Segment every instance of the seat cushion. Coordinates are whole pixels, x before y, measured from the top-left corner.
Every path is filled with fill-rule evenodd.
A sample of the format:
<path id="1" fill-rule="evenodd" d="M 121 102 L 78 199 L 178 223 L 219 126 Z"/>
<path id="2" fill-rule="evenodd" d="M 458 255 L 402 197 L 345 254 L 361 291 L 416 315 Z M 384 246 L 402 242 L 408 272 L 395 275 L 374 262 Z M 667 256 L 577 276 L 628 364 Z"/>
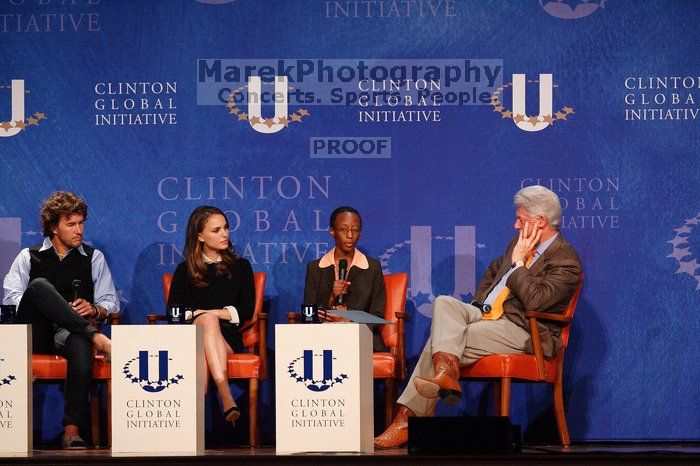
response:
<path id="1" fill-rule="evenodd" d="M 460 369 L 460 376 L 467 378 L 497 378 L 506 377 L 516 379 L 539 381 L 535 356 L 527 354 L 497 354 L 483 357 L 475 363 L 468 366 L 462 366 Z M 555 381 L 557 368 L 554 360 L 545 360 L 545 366 L 547 374 L 546 381 L 552 383 Z"/>
<path id="2" fill-rule="evenodd" d="M 397 368 L 397 363 L 396 358 L 393 354 L 386 352 L 375 352 L 373 355 L 373 378 L 386 378 L 391 377 L 396 378 L 399 376 L 396 374 Z"/>
<path id="3" fill-rule="evenodd" d="M 240 354 L 232 354 L 228 355 L 228 360 L 227 369 L 229 378 L 259 378 L 260 374 L 260 358 L 257 354 L 242 353 Z"/>
<path id="4" fill-rule="evenodd" d="M 55 355 L 44 355 L 36 354 L 32 356 L 32 373 L 40 380 L 58 380 L 65 379 L 67 370 L 67 360 L 61 356 Z M 96 355 L 94 360 L 93 369 L 93 379 L 104 380 L 111 378 L 111 364 L 106 361 L 103 355 Z"/>

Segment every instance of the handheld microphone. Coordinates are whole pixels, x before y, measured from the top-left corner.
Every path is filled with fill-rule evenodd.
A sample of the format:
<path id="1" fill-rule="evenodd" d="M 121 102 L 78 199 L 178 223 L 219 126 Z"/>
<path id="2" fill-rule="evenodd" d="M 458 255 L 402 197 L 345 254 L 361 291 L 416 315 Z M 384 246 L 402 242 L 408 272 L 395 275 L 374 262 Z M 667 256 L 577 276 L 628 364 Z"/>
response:
<path id="1" fill-rule="evenodd" d="M 79 279 L 75 279 L 72 281 L 73 301 L 74 303 L 78 298 L 81 285 L 81 280 Z"/>
<path id="2" fill-rule="evenodd" d="M 348 264 L 346 259 L 340 259 L 338 265 L 338 274 L 339 280 L 345 281 L 347 274 L 347 272 Z M 342 294 L 338 296 L 338 304 L 343 304 L 343 295 Z"/>

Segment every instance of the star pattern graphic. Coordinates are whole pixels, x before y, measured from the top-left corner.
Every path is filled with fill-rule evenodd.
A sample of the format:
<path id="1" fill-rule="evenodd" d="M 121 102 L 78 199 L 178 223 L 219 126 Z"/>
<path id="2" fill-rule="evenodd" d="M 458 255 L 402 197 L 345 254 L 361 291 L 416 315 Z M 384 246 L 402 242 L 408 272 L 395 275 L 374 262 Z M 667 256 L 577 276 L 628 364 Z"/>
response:
<path id="1" fill-rule="evenodd" d="M 248 87 L 246 84 L 231 92 L 227 100 L 226 106 L 229 110 L 229 115 L 235 115 L 235 121 L 247 120 L 253 125 L 262 124 L 269 128 L 277 124 L 280 124 L 287 128 L 292 123 L 301 123 L 304 117 L 308 117 L 310 115 L 310 111 L 306 109 L 300 109 L 290 115 L 271 118 L 250 117 L 249 114 L 240 111 L 235 102 L 236 98 L 242 91 Z"/>
<path id="2" fill-rule="evenodd" d="M 4 132 L 9 132 L 10 129 L 17 128 L 21 130 L 26 130 L 30 126 L 39 126 L 39 121 L 47 118 L 45 113 L 36 112 L 28 117 L 26 120 L 4 121 L 0 121 L 0 129 L 6 131 Z M 11 89 L 12 86 L 0 85 L 0 89 Z M 25 88 L 25 94 L 31 93 L 31 91 Z"/>
<path id="3" fill-rule="evenodd" d="M 490 102 L 493 108 L 493 112 L 501 113 L 501 119 L 512 119 L 516 123 L 526 121 L 533 126 L 543 122 L 553 125 L 555 121 L 560 120 L 568 121 L 567 115 L 576 114 L 572 107 L 565 106 L 559 111 L 554 114 L 557 118 L 553 118 L 552 115 L 541 115 L 528 117 L 527 115 L 513 114 L 512 110 L 504 106 L 499 97 L 506 88 L 512 87 L 512 83 L 507 83 L 495 90 L 492 94 Z M 540 80 L 527 80 L 528 83 L 537 84 Z M 553 83 L 553 87 L 560 87 Z"/>
<path id="4" fill-rule="evenodd" d="M 679 262 L 679 268 L 675 273 L 677 274 L 681 273 L 685 273 L 692 276 L 695 276 L 695 272 L 700 266 L 698 263 L 697 259 L 693 259 L 685 262 Z"/>
<path id="5" fill-rule="evenodd" d="M 414 295 L 411 295 L 410 298 L 414 303 L 416 307 L 419 307 L 424 304 L 428 304 L 431 303 L 430 297 L 430 293 L 425 293 L 419 292 Z"/>
<path id="6" fill-rule="evenodd" d="M 172 385 L 178 384 L 185 377 L 181 374 L 178 374 L 171 378 L 164 380 L 145 380 L 133 374 L 131 370 L 131 365 L 140 358 L 136 357 L 128 361 L 123 367 L 123 373 L 126 379 L 131 381 L 131 383 L 138 383 L 145 391 L 155 392 L 163 390 Z M 148 355 L 152 358 L 158 358 L 158 355 Z"/>
<path id="7" fill-rule="evenodd" d="M 696 291 L 700 291 L 700 273 L 697 272 L 700 267 L 697 258 L 693 257 L 693 253 L 688 243 L 695 227 L 700 222 L 700 212 L 695 217 L 691 217 L 684 220 L 684 223 L 679 227 L 672 230 L 677 234 L 671 240 L 666 241 L 673 246 L 672 252 L 666 257 L 675 259 L 678 265 L 677 270 L 673 273 L 678 274 L 686 274 L 694 278 L 696 282 Z M 679 247 L 682 245 L 686 245 L 686 247 Z"/>
<path id="8" fill-rule="evenodd" d="M 332 387 L 333 385 L 342 383 L 348 378 L 348 374 L 341 374 L 336 377 L 332 377 L 327 379 L 313 380 L 306 379 L 297 373 L 295 366 L 299 361 L 305 358 L 302 356 L 293 360 L 287 367 L 287 371 L 292 379 L 299 383 L 304 383 L 309 390 L 316 392 L 324 391 Z M 314 354 L 314 356 L 322 356 L 322 354 Z"/>
<path id="9" fill-rule="evenodd" d="M 665 257 L 671 257 L 675 259 L 680 262 L 680 260 L 687 256 L 691 255 L 690 251 L 689 253 L 689 248 L 674 248 L 672 253 Z"/>

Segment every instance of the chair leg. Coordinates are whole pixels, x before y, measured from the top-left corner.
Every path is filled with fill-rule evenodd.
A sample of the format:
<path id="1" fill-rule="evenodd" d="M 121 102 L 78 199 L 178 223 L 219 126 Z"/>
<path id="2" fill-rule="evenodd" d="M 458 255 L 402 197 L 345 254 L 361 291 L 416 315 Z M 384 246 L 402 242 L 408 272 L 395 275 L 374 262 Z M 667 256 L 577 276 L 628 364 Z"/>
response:
<path id="1" fill-rule="evenodd" d="M 106 390 L 107 428 L 107 447 L 111 448 L 112 444 L 112 382 L 110 378 L 106 382 Z"/>
<path id="2" fill-rule="evenodd" d="M 499 416 L 509 416 L 511 383 L 511 378 L 501 378 L 501 382 L 499 406 Z"/>
<path id="3" fill-rule="evenodd" d="M 257 378 L 250 378 L 249 381 L 249 445 L 252 449 L 257 446 L 259 441 L 258 420 L 258 390 L 259 382 Z"/>
<path id="4" fill-rule="evenodd" d="M 389 426 L 393 420 L 395 413 L 395 405 L 397 397 L 396 394 L 396 388 L 395 379 L 391 378 L 385 378 L 385 427 Z"/>
<path id="5" fill-rule="evenodd" d="M 493 382 L 494 394 L 494 414 L 498 416 L 499 414 L 500 416 L 501 402 L 501 384 L 500 380 L 497 380 Z"/>
<path id="6" fill-rule="evenodd" d="M 97 448 L 100 444 L 100 431 L 99 408 L 99 403 L 97 386 L 94 383 L 90 391 L 90 400 L 91 422 L 91 429 L 93 445 Z"/>
<path id="7" fill-rule="evenodd" d="M 565 416 L 562 384 L 562 371 L 559 369 L 553 388 L 554 408 L 560 440 L 563 446 L 568 447 L 570 444 L 570 439 Z"/>

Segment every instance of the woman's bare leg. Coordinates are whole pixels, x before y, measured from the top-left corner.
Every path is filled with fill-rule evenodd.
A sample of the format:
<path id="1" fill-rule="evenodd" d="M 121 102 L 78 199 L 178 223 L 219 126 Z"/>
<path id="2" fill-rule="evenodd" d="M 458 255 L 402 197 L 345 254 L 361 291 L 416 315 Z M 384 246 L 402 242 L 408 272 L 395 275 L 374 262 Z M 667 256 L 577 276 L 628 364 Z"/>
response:
<path id="1" fill-rule="evenodd" d="M 227 355 L 234 352 L 223 337 L 220 330 L 219 319 L 214 313 L 204 313 L 194 320 L 193 324 L 203 327 L 204 331 L 204 344 L 206 361 L 222 401 L 222 407 L 224 412 L 236 405 L 228 382 L 227 371 Z"/>

